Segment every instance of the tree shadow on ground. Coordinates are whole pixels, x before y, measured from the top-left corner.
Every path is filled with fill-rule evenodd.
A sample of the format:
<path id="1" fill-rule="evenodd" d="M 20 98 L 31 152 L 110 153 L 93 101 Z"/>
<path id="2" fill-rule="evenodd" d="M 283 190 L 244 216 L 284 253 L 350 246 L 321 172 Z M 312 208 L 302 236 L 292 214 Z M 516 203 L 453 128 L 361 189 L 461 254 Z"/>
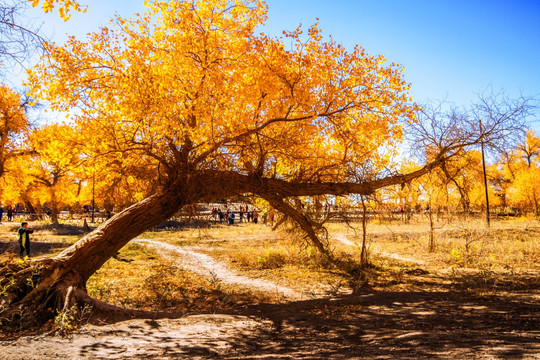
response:
<path id="1" fill-rule="evenodd" d="M 483 272 L 469 273 L 463 272 L 452 275 L 452 288 L 459 291 L 471 291 L 508 292 L 523 293 L 525 294 L 535 292 L 540 293 L 540 272 L 535 271 L 527 273 L 513 274 L 508 273 L 504 274 L 493 272 Z"/>
<path id="2" fill-rule="evenodd" d="M 286 349 L 286 352 L 298 353 L 299 357 L 313 349 L 322 350 L 321 357 L 344 358 L 369 355 L 396 358 L 416 357 L 435 358 L 446 353 L 474 354 L 487 351 L 498 357 L 525 357 L 540 351 L 537 337 L 540 326 L 540 305 L 497 297 L 476 297 L 466 293 L 446 292 L 382 292 L 358 297 L 346 297 L 332 301 L 316 300 L 286 305 L 262 305 L 255 309 L 258 316 L 272 320 L 273 328 L 267 335 L 272 350 Z M 253 348 L 262 342 L 257 335 L 244 344 Z"/>
<path id="3" fill-rule="evenodd" d="M 41 242 L 32 240 L 30 246 L 30 257 L 38 257 L 47 256 L 69 247 L 72 244 L 61 242 Z M 19 245 L 16 239 L 12 241 L 0 241 L 0 255 L 4 254 L 15 254 L 17 257 L 19 253 Z"/>
<path id="4" fill-rule="evenodd" d="M 49 232 L 56 235 L 82 235 L 90 232 L 82 226 L 77 225 L 73 224 L 50 224 L 44 223 L 42 224 L 38 224 L 34 227 L 34 231 L 39 232 Z M 93 227 L 89 227 L 90 231 L 94 229 Z"/>
<path id="5" fill-rule="evenodd" d="M 490 358 L 521 359 L 533 358 L 540 353 L 540 304 L 501 296 L 487 296 L 481 297 L 462 292 L 420 292 L 380 292 L 359 296 L 347 296 L 337 299 L 324 299 L 300 301 L 284 304 L 262 304 L 251 306 L 241 313 L 232 316 L 240 319 L 227 322 L 215 321 L 205 328 L 200 324 L 210 321 L 204 315 L 189 322 L 189 317 L 184 318 L 170 329 L 159 328 L 166 324 L 156 320 L 140 329 L 129 327 L 118 333 L 119 338 L 133 340 L 125 343 L 99 339 L 81 348 L 80 356 L 95 356 L 109 353 L 109 346 L 117 354 L 131 351 L 130 358 L 164 358 L 219 359 L 340 359 L 363 358 L 388 359 L 400 358 L 415 359 L 421 358 L 438 359 L 486 357 Z M 141 344 L 141 340 L 151 345 L 136 355 L 128 344 Z"/>
<path id="6" fill-rule="evenodd" d="M 173 231 L 179 231 L 191 229 L 207 228 L 211 228 L 212 226 L 217 225 L 216 221 L 212 221 L 203 219 L 195 219 L 174 219 L 168 220 L 151 229 L 152 230 L 148 230 L 152 232 Z"/>

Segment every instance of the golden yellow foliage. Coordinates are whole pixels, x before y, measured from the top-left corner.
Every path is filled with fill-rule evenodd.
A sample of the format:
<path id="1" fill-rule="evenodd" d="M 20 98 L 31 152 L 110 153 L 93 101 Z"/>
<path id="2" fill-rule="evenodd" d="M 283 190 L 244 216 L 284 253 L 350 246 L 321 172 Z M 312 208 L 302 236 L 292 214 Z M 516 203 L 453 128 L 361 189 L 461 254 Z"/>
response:
<path id="1" fill-rule="evenodd" d="M 50 101 L 54 109 L 65 110 L 80 107 L 76 119 L 85 143 L 90 144 L 95 154 L 105 154 L 124 164 L 136 159 L 161 170 L 154 172 L 173 179 L 187 166 L 193 170 L 217 169 L 316 181 L 339 181 L 353 177 L 358 166 L 368 161 L 377 169 L 390 164 L 392 149 L 403 133 L 397 121 L 405 117 L 412 121 L 415 106 L 408 103 L 408 86 L 402 78 L 402 68 L 393 64 L 386 66 L 384 57 L 369 55 L 358 45 L 350 52 L 334 41 L 324 41 L 316 23 L 303 35 L 301 27 L 276 39 L 255 32 L 266 19 L 266 5 L 261 1 L 235 1 L 217 0 L 201 2 L 174 1 L 153 1 L 148 3 L 149 12 L 131 19 L 118 18 L 83 42 L 72 37 L 62 48 L 50 43 L 44 62 L 29 73 L 33 94 Z"/>
<path id="2" fill-rule="evenodd" d="M 508 200 L 510 205 L 527 211 L 531 211 L 540 216 L 540 195 L 539 191 L 540 181 L 540 138 L 532 131 L 528 131 L 524 143 L 518 145 L 516 149 L 509 156 L 504 163 L 504 174 L 506 182 L 506 188 Z"/>
<path id="3" fill-rule="evenodd" d="M 58 12 L 61 18 L 67 21 L 71 17 L 70 10 L 86 12 L 86 8 L 81 7 L 78 1 L 72 0 L 27 0 L 31 2 L 33 7 L 39 7 L 40 3 L 45 13 L 52 12 L 55 6 L 58 5 Z"/>
<path id="4" fill-rule="evenodd" d="M 47 203 L 51 206 L 53 220 L 56 221 L 61 206 L 67 204 L 73 204 L 79 195 L 80 187 L 80 180 L 76 176 L 82 161 L 80 154 L 80 144 L 77 143 L 72 127 L 61 124 L 52 124 L 35 131 L 30 136 L 29 141 L 34 151 L 25 174 L 31 181 L 29 186 L 32 199 L 39 204 Z"/>
<path id="5" fill-rule="evenodd" d="M 27 130 L 28 124 L 23 106 L 19 94 L 14 91 L 6 85 L 0 83 L 0 177 L 5 173 L 8 166 L 8 162 L 13 156 L 16 150 L 22 143 L 22 134 Z"/>
<path id="6" fill-rule="evenodd" d="M 540 216 L 540 168 L 536 167 L 527 168 L 520 169 L 516 174 L 516 177 L 508 191 L 509 204 L 527 211 L 531 211 Z"/>

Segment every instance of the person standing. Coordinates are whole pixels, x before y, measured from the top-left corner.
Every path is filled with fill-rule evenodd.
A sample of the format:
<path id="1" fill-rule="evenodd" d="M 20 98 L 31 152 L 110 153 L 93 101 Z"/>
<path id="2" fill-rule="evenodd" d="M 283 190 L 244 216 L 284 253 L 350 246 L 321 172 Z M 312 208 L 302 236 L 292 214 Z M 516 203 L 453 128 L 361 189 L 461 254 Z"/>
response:
<path id="1" fill-rule="evenodd" d="M 259 223 L 258 222 L 259 215 L 256 209 L 254 209 L 253 212 L 253 223 L 255 224 Z"/>
<path id="2" fill-rule="evenodd" d="M 4 210 L 3 206 L 1 207 L 0 208 L 0 224 L 2 221 Z"/>
<path id="3" fill-rule="evenodd" d="M 7 218 L 9 222 L 11 222 L 13 217 L 13 209 L 10 205 L 7 210 Z"/>
<path id="4" fill-rule="evenodd" d="M 26 254 L 29 258 L 30 254 L 30 239 L 29 234 L 33 233 L 33 228 L 29 228 L 27 222 L 22 222 L 21 226 L 22 227 L 18 229 L 18 239 L 20 247 L 20 255 L 21 259 L 23 256 L 23 254 L 26 250 Z"/>
<path id="5" fill-rule="evenodd" d="M 225 215 L 224 214 L 221 209 L 218 209 L 217 212 L 218 214 L 219 224 L 223 224 L 222 223 L 224 220 Z"/>

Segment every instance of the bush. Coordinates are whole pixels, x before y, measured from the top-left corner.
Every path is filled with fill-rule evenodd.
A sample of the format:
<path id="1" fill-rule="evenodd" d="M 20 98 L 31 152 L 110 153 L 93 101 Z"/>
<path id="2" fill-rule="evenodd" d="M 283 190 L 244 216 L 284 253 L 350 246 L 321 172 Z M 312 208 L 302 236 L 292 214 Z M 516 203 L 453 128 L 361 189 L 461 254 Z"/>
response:
<path id="1" fill-rule="evenodd" d="M 281 268 L 287 264 L 287 254 L 284 253 L 283 249 L 277 249 L 271 248 L 267 250 L 263 255 L 257 257 L 257 267 L 261 269 L 274 269 Z"/>

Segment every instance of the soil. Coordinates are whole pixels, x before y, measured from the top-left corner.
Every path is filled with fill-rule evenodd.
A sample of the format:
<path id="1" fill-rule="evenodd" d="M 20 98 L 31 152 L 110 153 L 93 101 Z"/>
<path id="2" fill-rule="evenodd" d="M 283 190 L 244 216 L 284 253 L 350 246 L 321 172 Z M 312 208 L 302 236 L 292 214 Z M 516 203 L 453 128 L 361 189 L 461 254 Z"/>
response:
<path id="1" fill-rule="evenodd" d="M 238 274 L 206 254 L 201 254 L 193 248 L 181 247 L 149 240 L 138 240 L 179 259 L 179 264 L 207 276 L 214 276 L 225 283 L 255 288 L 260 291 L 280 292 L 285 300 L 281 304 L 254 304 L 235 313 L 224 314 L 172 315 L 170 319 L 137 319 L 102 325 L 86 325 L 77 332 L 66 337 L 50 334 L 34 334 L 0 341 L 0 359 L 255 359 L 536 359 L 540 359 L 540 304 L 538 296 L 531 294 L 500 293 L 496 295 L 482 296 L 441 287 L 426 287 L 422 290 L 386 291 L 373 291 L 358 295 L 346 294 L 336 298 L 302 299 L 301 293 L 287 287 Z"/>

